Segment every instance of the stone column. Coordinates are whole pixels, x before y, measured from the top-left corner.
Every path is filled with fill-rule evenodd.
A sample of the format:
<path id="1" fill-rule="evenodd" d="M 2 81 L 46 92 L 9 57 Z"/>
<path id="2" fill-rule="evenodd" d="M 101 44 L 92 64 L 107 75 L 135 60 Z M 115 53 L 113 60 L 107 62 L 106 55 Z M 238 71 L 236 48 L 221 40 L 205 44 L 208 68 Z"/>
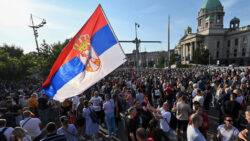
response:
<path id="1" fill-rule="evenodd" d="M 184 44 L 184 61 L 186 64 L 186 55 L 187 49 L 186 48 L 186 44 Z"/>
<path id="2" fill-rule="evenodd" d="M 185 51 L 184 45 L 181 45 L 181 61 L 184 61 L 184 49 Z"/>
<path id="3" fill-rule="evenodd" d="M 194 42 L 191 42 L 190 55 L 190 61 L 194 60 L 193 59 L 194 46 Z"/>

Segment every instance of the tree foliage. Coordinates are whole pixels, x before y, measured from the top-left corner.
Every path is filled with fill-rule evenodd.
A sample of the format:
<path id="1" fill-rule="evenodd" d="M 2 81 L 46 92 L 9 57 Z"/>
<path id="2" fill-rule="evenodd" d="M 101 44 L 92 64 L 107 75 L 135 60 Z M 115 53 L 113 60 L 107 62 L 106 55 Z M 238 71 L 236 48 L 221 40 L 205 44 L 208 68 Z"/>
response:
<path id="1" fill-rule="evenodd" d="M 0 47 L 0 79 L 3 80 L 18 80 L 23 79 L 27 77 L 38 76 L 41 78 L 43 78 L 48 75 L 49 72 L 54 62 L 63 48 L 64 48 L 69 41 L 70 40 L 66 40 L 62 43 L 60 42 L 50 45 L 48 44 L 44 41 L 39 48 L 39 53 L 35 52 L 31 52 L 26 54 L 24 54 L 22 49 L 13 45 L 9 45 L 5 44 L 1 46 Z"/>
<path id="2" fill-rule="evenodd" d="M 209 50 L 202 47 L 199 47 L 195 49 L 193 59 L 193 63 L 197 64 L 201 64 L 206 65 L 209 63 Z"/>

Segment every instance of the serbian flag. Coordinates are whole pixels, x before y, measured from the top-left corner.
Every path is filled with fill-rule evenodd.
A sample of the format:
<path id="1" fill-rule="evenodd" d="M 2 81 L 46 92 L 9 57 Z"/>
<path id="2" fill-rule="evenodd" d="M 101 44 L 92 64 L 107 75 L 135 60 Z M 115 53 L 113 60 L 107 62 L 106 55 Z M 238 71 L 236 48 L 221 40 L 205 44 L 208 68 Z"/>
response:
<path id="1" fill-rule="evenodd" d="M 59 56 L 54 63 L 49 75 L 44 83 L 42 84 L 45 94 L 54 99 L 59 101 L 63 101 L 67 98 L 75 96 L 82 93 L 97 82 L 110 73 L 126 61 L 124 53 L 102 9 L 101 5 L 99 5 L 92 15 L 80 30 L 70 41 L 61 52 Z"/>

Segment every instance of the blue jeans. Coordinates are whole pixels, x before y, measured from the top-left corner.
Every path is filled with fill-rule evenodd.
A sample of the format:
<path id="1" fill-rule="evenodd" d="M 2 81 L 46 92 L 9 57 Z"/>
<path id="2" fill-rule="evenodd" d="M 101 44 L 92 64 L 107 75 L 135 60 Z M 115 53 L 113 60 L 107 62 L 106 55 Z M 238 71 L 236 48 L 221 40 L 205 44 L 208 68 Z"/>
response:
<path id="1" fill-rule="evenodd" d="M 105 120 L 108 130 L 109 137 L 110 135 L 111 137 L 112 133 L 115 133 L 115 118 L 114 113 L 105 113 Z"/>

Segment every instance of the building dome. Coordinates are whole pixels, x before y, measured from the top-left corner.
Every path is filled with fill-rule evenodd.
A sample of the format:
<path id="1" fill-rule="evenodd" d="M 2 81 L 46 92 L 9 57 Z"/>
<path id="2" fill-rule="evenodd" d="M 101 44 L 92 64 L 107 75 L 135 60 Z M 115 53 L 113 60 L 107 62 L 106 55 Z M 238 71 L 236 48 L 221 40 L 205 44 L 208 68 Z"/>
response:
<path id="1" fill-rule="evenodd" d="M 240 24 L 240 19 L 235 17 L 230 21 L 230 29 L 234 29 L 239 28 Z"/>
<path id="2" fill-rule="evenodd" d="M 236 17 L 235 17 L 229 22 L 232 23 L 239 23 L 240 21 L 240 19 Z"/>
<path id="3" fill-rule="evenodd" d="M 202 5 L 201 9 L 210 10 L 214 10 L 218 8 L 222 7 L 222 5 L 220 1 L 218 0 L 204 0 Z"/>

